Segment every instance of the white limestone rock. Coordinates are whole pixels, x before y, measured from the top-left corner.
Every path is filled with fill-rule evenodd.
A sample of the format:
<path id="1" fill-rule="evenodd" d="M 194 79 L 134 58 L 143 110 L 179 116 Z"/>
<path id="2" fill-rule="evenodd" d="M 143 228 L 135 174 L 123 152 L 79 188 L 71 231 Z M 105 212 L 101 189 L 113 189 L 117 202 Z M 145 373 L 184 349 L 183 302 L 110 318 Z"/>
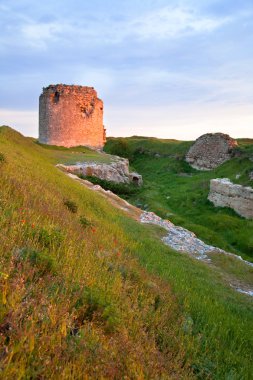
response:
<path id="1" fill-rule="evenodd" d="M 226 178 L 222 179 L 217 178 L 210 181 L 210 190 L 208 198 L 216 207 L 229 207 L 233 209 L 237 213 L 241 216 L 248 219 L 253 219 L 253 188 L 249 187 L 245 187 L 237 184 L 233 184 L 230 180 Z"/>

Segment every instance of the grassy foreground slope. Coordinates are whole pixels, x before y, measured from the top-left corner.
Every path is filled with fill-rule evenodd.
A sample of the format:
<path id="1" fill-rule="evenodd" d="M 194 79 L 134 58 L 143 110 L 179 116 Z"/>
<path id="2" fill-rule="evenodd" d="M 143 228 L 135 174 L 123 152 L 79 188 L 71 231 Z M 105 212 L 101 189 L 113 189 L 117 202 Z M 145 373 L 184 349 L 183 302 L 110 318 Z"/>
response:
<path id="1" fill-rule="evenodd" d="M 247 139 L 238 140 L 239 144 L 236 157 L 214 170 L 206 172 L 198 171 L 192 168 L 185 162 L 184 157 L 192 142 L 184 142 L 173 140 L 163 140 L 152 138 L 136 137 L 122 139 L 110 138 L 105 147 L 106 152 L 119 154 L 130 158 L 131 163 L 138 172 L 143 175 L 144 185 L 140 192 L 130 197 L 131 202 L 141 207 L 155 212 L 162 217 L 170 219 L 174 223 L 182 226 L 194 232 L 207 243 L 217 246 L 231 252 L 237 253 L 253 263 L 253 222 L 240 217 L 232 210 L 224 208 L 215 208 L 207 199 L 209 191 L 210 179 L 215 178 L 229 178 L 235 183 L 253 186 L 253 182 L 249 178 L 249 172 L 253 170 L 253 140 Z"/>
<path id="2" fill-rule="evenodd" d="M 76 183 L 55 168 L 50 150 L 44 148 L 7 127 L 1 127 L 0 132 L 0 265 L 1 297 L 0 310 L 0 378 L 7 379 L 108 379 L 191 379 L 249 379 L 253 371 L 252 350 L 253 307 L 250 298 L 237 293 L 225 285 L 221 276 L 210 268 L 170 249 L 158 241 L 156 228 L 140 225 L 109 205 L 103 198 Z"/>

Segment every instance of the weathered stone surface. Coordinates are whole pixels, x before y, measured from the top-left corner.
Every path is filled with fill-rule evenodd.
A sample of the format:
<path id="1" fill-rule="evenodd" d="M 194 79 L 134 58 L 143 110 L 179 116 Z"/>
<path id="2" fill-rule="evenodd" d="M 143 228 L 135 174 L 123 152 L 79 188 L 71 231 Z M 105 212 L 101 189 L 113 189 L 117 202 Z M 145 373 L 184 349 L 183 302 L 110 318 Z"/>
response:
<path id="1" fill-rule="evenodd" d="M 228 179 L 212 179 L 210 183 L 210 192 L 208 198 L 215 206 L 224 207 L 230 207 L 240 215 L 244 217 L 249 219 L 253 219 L 253 188 L 249 187 L 245 187 L 240 185 L 234 184 Z"/>
<path id="2" fill-rule="evenodd" d="M 253 180 L 253 171 L 249 173 L 249 179 L 252 180 Z"/>
<path id="3" fill-rule="evenodd" d="M 120 183 L 134 183 L 140 186 L 142 185 L 142 176 L 137 173 L 129 173 L 129 161 L 126 159 L 117 157 L 117 160 L 109 164 L 100 163 L 96 162 L 88 162 L 78 163 L 74 165 L 56 165 L 61 168 L 67 171 L 74 174 L 82 174 L 86 176 L 93 176 L 105 180 Z"/>
<path id="4" fill-rule="evenodd" d="M 82 145 L 98 149 L 103 148 L 105 141 L 105 131 L 103 125 L 103 102 L 97 96 L 97 92 L 91 87 L 68 85 L 59 84 L 57 85 L 50 85 L 44 88 L 39 100 L 39 142 L 45 144 L 69 147 Z"/>
<path id="5" fill-rule="evenodd" d="M 237 145 L 237 142 L 229 136 L 225 134 L 219 133 L 210 133 L 200 136 L 191 147 L 186 155 L 186 161 L 194 168 L 200 170 L 212 170 L 231 158 L 234 149 Z"/>

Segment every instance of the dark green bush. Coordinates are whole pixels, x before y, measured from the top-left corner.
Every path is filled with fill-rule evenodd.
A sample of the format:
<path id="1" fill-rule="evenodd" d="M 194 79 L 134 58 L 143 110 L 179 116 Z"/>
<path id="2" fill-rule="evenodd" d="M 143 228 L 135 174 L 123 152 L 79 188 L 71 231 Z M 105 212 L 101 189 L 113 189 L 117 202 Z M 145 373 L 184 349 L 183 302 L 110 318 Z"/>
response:
<path id="1" fill-rule="evenodd" d="M 141 190 L 140 189 L 137 185 L 132 184 L 118 183 L 110 181 L 103 180 L 96 177 L 90 176 L 85 176 L 81 174 L 78 176 L 82 179 L 85 179 L 93 183 L 93 184 L 97 184 L 101 186 L 103 189 L 112 191 L 114 193 L 119 195 L 123 195 L 127 196 L 128 195 L 132 195 L 137 193 Z"/>
<path id="2" fill-rule="evenodd" d="M 64 204 L 68 209 L 69 211 L 73 213 L 77 213 L 78 208 L 77 204 L 73 201 L 66 199 L 65 201 L 64 199 Z"/>
<path id="3" fill-rule="evenodd" d="M 50 231 L 44 228 L 40 228 L 34 231 L 34 236 L 37 237 L 38 241 L 46 248 L 57 247 L 60 245 L 63 240 L 63 236 L 62 232 L 58 229 L 55 228 L 51 230 Z"/>
<path id="4" fill-rule="evenodd" d="M 85 216 L 81 216 L 79 220 L 81 225 L 85 228 L 87 227 L 91 227 L 93 225 L 91 221 L 86 218 Z"/>
<path id="5" fill-rule="evenodd" d="M 77 319 L 81 325 L 86 321 L 98 320 L 103 323 L 106 332 L 110 333 L 116 330 L 121 321 L 119 314 L 115 306 L 112 302 L 101 289 L 85 287 L 80 297 L 77 301 L 75 305 L 77 312 Z"/>
<path id="6" fill-rule="evenodd" d="M 4 154 L 0 152 L 0 164 L 4 163 L 5 161 L 6 163 L 6 159 Z"/>
<path id="7" fill-rule="evenodd" d="M 20 261 L 28 261 L 31 265 L 36 267 L 37 268 L 40 275 L 43 275 L 47 273 L 55 273 L 56 269 L 55 260 L 48 252 L 34 250 L 27 247 L 26 247 L 19 249 L 16 254 L 16 258 Z"/>

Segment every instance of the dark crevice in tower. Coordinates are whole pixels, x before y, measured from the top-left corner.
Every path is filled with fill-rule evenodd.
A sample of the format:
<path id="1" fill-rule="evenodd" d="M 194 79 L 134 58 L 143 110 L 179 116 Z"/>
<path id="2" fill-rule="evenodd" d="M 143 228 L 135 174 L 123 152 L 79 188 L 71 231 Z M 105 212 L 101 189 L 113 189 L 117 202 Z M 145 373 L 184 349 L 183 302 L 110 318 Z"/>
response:
<path id="1" fill-rule="evenodd" d="M 54 95 L 54 103 L 58 103 L 60 98 L 60 94 L 57 90 Z"/>

